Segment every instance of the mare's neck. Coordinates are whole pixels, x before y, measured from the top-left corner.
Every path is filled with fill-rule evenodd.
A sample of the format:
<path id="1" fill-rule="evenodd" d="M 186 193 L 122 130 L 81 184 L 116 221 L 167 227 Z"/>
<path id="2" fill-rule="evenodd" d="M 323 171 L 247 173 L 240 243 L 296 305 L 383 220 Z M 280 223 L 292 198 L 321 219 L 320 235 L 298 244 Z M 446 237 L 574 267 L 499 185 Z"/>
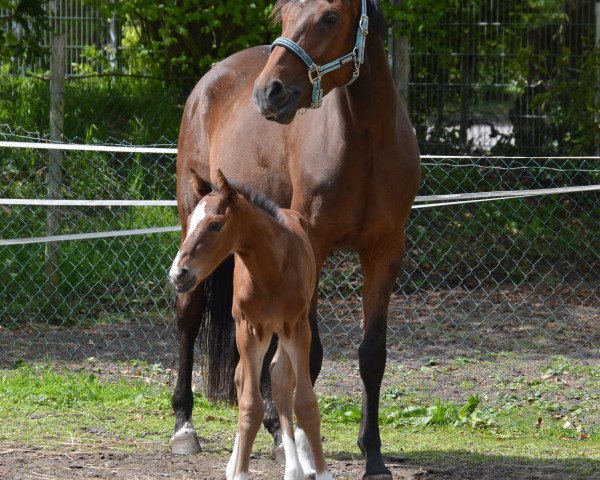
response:
<path id="1" fill-rule="evenodd" d="M 259 208 L 251 204 L 248 200 L 240 198 L 236 207 L 240 225 L 240 230 L 234 250 L 249 272 L 254 282 L 261 287 L 271 289 L 275 286 L 281 285 L 281 280 L 283 275 L 282 266 L 285 255 L 284 242 L 281 237 L 286 233 L 285 227 L 276 219 Z"/>
<path id="2" fill-rule="evenodd" d="M 379 129 L 386 126 L 393 127 L 393 125 L 382 124 L 381 118 L 394 119 L 397 108 L 398 94 L 393 79 L 386 54 L 383 40 L 378 33 L 373 33 L 367 36 L 365 56 L 365 60 L 361 67 L 359 76 L 354 83 L 340 90 L 346 101 L 352 117 L 364 128 L 369 125 L 375 126 Z"/>

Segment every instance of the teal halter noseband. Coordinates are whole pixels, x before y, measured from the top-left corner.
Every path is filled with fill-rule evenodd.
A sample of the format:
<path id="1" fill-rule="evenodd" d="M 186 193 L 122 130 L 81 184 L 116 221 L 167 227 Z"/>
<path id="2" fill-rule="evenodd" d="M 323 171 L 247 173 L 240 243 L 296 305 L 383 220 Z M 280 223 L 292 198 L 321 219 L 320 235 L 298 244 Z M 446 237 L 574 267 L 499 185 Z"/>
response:
<path id="1" fill-rule="evenodd" d="M 356 41 L 354 49 L 349 53 L 319 67 L 305 51 L 296 42 L 284 37 L 279 37 L 271 44 L 271 51 L 277 46 L 281 46 L 288 49 L 301 59 L 308 66 L 308 74 L 309 80 L 312 85 L 312 101 L 309 108 L 316 109 L 322 105 L 323 95 L 323 91 L 321 87 L 321 77 L 325 74 L 329 73 L 351 62 L 354 62 L 354 70 L 351 79 L 346 85 L 350 85 L 358 78 L 360 71 L 360 66 L 364 61 L 364 56 L 369 20 L 367 12 L 366 0 L 361 0 L 361 14 L 356 36 Z"/>

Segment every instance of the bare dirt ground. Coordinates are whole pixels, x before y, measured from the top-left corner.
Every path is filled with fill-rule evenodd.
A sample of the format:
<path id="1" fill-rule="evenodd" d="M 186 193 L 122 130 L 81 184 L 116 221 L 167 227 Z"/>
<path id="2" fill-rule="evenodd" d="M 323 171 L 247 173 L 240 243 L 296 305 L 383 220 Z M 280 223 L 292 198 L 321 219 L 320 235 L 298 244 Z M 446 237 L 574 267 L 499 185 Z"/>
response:
<path id="1" fill-rule="evenodd" d="M 167 451 L 122 453 L 109 451 L 89 453 L 75 451 L 47 452 L 38 450 L 2 447 L 0 454 L 0 478 L 19 480 L 44 479 L 100 479 L 133 480 L 168 479 L 203 480 L 224 479 L 224 456 L 207 451 L 192 457 L 173 456 Z M 565 466 L 561 462 L 541 463 L 520 462 L 498 458 L 480 465 L 465 463 L 459 464 L 451 459 L 439 464 L 388 463 L 395 480 L 532 480 L 600 480 L 600 473 L 583 476 L 565 474 Z M 328 458 L 328 465 L 337 480 L 353 480 L 362 478 L 364 465 L 362 459 L 340 458 Z M 266 454 L 252 457 L 250 473 L 250 478 L 256 480 L 273 480 L 283 478 L 283 467 L 276 465 Z"/>
<path id="2" fill-rule="evenodd" d="M 487 394 L 490 402 L 497 401 L 499 393 L 491 378 L 539 376 L 557 356 L 589 365 L 600 363 L 600 308 L 595 287 L 582 286 L 561 293 L 554 290 L 507 289 L 485 294 L 453 289 L 408 296 L 395 295 L 390 306 L 388 364 L 383 389 L 402 384 L 409 371 L 420 386 L 419 395 L 462 401 L 473 392 Z M 122 374 L 124 368 L 116 363 L 137 359 L 163 365 L 170 384 L 175 382 L 176 350 L 171 319 L 134 318 L 130 321 L 91 327 L 9 330 L 0 328 L 0 368 L 9 368 L 19 361 L 50 361 L 75 369 L 94 367 L 109 376 Z M 0 444 L 0 479 L 221 479 L 227 459 L 226 445 L 219 451 L 206 451 L 195 457 L 173 457 L 166 447 L 152 451 L 118 452 L 108 446 L 102 451 L 86 452 L 67 447 L 51 450 L 42 446 L 38 449 L 17 445 Z M 435 463 L 412 464 L 404 462 L 389 462 L 395 480 L 493 480 L 512 479 L 585 480 L 600 479 L 600 472 L 583 477 L 571 473 L 566 463 L 490 456 L 483 462 L 463 457 L 450 457 Z M 330 299 L 330 304 L 321 307 L 323 344 L 328 353 L 317 388 L 318 393 L 360 396 L 356 349 L 360 339 L 360 303 Z M 360 479 L 364 468 L 363 459 L 353 454 L 338 452 L 328 462 L 337 479 Z M 256 455 L 252 462 L 251 479 L 281 479 L 283 470 L 266 455 Z M 572 388 L 578 388 L 577 379 L 557 376 L 557 380 Z M 195 381 L 201 387 L 202 378 L 196 374 Z"/>

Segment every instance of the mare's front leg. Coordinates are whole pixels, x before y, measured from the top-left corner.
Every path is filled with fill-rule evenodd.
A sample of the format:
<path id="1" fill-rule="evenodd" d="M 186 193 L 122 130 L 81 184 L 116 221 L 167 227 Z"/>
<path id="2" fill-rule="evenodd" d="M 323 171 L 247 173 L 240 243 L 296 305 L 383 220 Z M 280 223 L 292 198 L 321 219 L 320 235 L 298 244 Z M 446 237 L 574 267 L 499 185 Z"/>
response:
<path id="1" fill-rule="evenodd" d="M 192 380 L 194 345 L 197 337 L 201 319 L 206 307 L 206 301 L 202 282 L 196 289 L 188 293 L 177 295 L 176 302 L 177 328 L 179 348 L 179 359 L 177 383 L 172 399 L 172 406 L 176 417 L 175 428 L 175 433 L 171 439 L 171 445 L 172 453 L 185 455 L 199 453 L 201 450 L 197 435 L 192 420 L 193 399 L 192 388 Z"/>
<path id="2" fill-rule="evenodd" d="M 360 252 L 361 265 L 364 273 L 363 298 L 363 339 L 359 347 L 359 368 L 363 384 L 362 401 L 362 412 L 358 440 L 358 445 L 366 458 L 366 469 L 363 479 L 392 480 L 391 471 L 385 466 L 381 453 L 381 441 L 378 421 L 380 389 L 386 362 L 386 342 L 388 309 L 390 296 L 400 268 L 404 247 L 404 238 L 402 234 L 380 239 L 368 248 Z"/>
<path id="3" fill-rule="evenodd" d="M 244 320 L 236 321 L 236 340 L 240 356 L 240 362 L 236 370 L 236 387 L 238 395 L 238 430 L 232 455 L 227 467 L 226 474 L 228 480 L 240 480 L 248 478 L 249 463 L 252 446 L 264 415 L 264 406 L 260 390 L 260 378 L 263 359 L 271 338 L 271 332 L 255 335 L 251 326 Z"/>

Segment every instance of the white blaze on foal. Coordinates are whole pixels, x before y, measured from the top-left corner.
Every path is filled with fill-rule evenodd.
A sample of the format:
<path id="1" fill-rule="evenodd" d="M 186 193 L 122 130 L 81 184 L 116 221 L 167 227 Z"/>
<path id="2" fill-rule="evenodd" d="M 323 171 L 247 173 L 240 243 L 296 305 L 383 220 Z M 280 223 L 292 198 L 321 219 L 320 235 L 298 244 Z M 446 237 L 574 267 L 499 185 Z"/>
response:
<path id="1" fill-rule="evenodd" d="M 193 232 L 203 219 L 205 218 L 206 214 L 205 210 L 206 206 L 206 201 L 204 201 L 199 204 L 195 208 L 190 219 L 190 222 L 188 226 L 188 235 Z"/>

